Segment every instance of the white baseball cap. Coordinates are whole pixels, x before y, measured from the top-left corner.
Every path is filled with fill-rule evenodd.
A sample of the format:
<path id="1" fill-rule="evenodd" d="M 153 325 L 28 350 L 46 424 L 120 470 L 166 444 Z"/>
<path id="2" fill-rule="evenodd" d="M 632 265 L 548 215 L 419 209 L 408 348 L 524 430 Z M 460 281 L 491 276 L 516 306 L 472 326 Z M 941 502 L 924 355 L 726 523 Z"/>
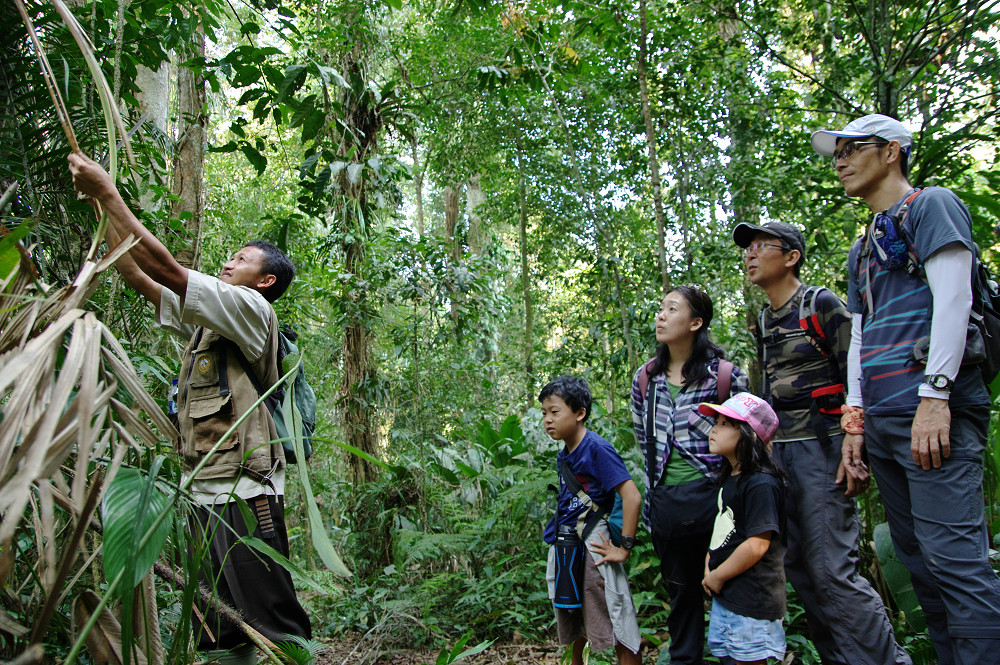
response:
<path id="1" fill-rule="evenodd" d="M 889 141 L 897 141 L 908 156 L 912 143 L 912 136 L 905 126 L 897 120 L 881 114 L 870 114 L 850 122 L 842 131 L 820 130 L 815 132 L 811 138 L 811 145 L 817 153 L 829 157 L 834 155 L 838 139 L 845 138 L 855 138 L 876 137 Z"/>

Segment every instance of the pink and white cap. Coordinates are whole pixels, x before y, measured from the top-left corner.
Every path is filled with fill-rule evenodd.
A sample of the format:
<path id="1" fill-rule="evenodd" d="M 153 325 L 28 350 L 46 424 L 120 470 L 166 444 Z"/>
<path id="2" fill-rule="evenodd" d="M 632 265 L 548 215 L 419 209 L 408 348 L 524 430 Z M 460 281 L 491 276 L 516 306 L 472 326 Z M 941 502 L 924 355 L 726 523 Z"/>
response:
<path id="1" fill-rule="evenodd" d="M 748 392 L 741 392 L 731 397 L 721 405 L 706 403 L 701 403 L 698 408 L 700 413 L 707 416 L 725 415 L 731 419 L 740 421 L 747 422 L 760 439 L 766 443 L 771 441 L 778 427 L 779 422 L 776 414 L 770 405 L 763 399 Z"/>

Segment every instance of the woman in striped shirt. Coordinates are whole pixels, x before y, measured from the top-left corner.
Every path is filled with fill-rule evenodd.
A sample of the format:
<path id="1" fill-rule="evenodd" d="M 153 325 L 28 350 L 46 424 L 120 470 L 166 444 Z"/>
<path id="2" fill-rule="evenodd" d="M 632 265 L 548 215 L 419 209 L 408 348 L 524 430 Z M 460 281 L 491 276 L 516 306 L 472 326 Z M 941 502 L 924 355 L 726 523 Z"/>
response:
<path id="1" fill-rule="evenodd" d="M 705 638 L 704 599 L 701 583 L 716 510 L 716 475 L 722 458 L 709 452 L 708 435 L 714 422 L 697 411 L 700 402 L 721 403 L 731 394 L 748 390 L 748 379 L 743 371 L 724 360 L 724 351 L 709 339 L 709 327 L 714 312 L 711 298 L 696 286 L 684 285 L 672 289 L 663 300 L 656 318 L 656 338 L 660 345 L 655 356 L 636 372 L 632 386 L 632 406 L 635 435 L 644 454 L 647 489 L 643 509 L 643 522 L 650 531 L 668 593 L 671 610 L 667 622 L 671 638 L 669 650 L 673 665 L 701 664 Z"/>

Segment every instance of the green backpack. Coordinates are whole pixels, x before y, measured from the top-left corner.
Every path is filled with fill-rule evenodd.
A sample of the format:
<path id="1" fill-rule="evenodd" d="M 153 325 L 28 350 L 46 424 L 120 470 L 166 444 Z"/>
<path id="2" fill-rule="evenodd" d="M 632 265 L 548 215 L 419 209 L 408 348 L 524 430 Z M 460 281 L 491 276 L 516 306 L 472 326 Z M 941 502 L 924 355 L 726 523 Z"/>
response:
<path id="1" fill-rule="evenodd" d="M 278 435 L 282 440 L 287 462 L 292 465 L 296 460 L 293 421 L 294 414 L 299 416 L 301 422 L 302 447 L 306 461 L 311 457 L 313 450 L 313 442 L 312 435 L 315 429 L 317 408 L 315 392 L 306 379 L 304 364 L 300 364 L 299 369 L 283 388 L 283 394 L 279 407 L 272 411 Z M 300 351 L 294 342 L 297 338 L 297 334 L 290 330 L 280 332 L 278 359 L 284 375 L 300 358 Z"/>
<path id="2" fill-rule="evenodd" d="M 306 379 L 304 365 L 300 365 L 298 371 L 264 401 L 272 415 L 279 439 L 281 439 L 287 463 L 294 464 L 297 460 L 295 449 L 294 424 L 297 419 L 300 423 L 304 456 L 307 461 L 313 453 L 313 442 L 312 435 L 315 429 L 317 410 L 315 392 Z M 279 331 L 279 341 L 277 359 L 282 377 L 300 360 L 300 351 L 294 342 L 298 336 L 293 330 L 286 328 Z M 235 354 L 259 394 L 263 394 L 266 390 L 241 351 Z"/>

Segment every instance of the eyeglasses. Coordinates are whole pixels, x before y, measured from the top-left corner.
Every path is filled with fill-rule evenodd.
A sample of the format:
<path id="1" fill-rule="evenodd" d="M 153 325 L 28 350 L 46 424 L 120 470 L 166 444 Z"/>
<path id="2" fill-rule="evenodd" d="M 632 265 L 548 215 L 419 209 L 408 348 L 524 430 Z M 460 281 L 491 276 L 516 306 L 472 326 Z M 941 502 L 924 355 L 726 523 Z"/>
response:
<path id="1" fill-rule="evenodd" d="M 747 255 L 758 252 L 765 247 L 774 247 L 779 249 L 783 252 L 789 251 L 792 249 L 784 245 L 777 244 L 760 241 L 750 243 L 745 249 L 743 254 Z"/>
<path id="2" fill-rule="evenodd" d="M 889 145 L 884 141 L 869 141 L 865 142 L 855 141 L 847 143 L 840 151 L 835 151 L 832 157 L 832 166 L 836 169 L 837 162 L 841 159 L 849 159 L 861 148 L 865 146 L 875 145 L 880 146 Z"/>

